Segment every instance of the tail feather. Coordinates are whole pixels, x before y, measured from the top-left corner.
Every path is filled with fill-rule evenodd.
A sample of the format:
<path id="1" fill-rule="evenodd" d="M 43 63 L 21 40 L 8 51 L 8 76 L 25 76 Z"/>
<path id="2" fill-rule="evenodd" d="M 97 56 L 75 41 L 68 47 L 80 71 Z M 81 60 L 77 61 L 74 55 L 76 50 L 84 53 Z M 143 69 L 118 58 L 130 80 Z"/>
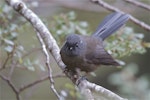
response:
<path id="1" fill-rule="evenodd" d="M 116 31 L 128 21 L 129 17 L 129 15 L 128 14 L 124 14 L 120 12 L 116 12 L 114 13 L 113 13 L 107 16 L 103 21 L 98 27 L 96 31 L 94 32 L 92 36 L 99 37 L 103 39 L 103 40 L 109 36 Z"/>

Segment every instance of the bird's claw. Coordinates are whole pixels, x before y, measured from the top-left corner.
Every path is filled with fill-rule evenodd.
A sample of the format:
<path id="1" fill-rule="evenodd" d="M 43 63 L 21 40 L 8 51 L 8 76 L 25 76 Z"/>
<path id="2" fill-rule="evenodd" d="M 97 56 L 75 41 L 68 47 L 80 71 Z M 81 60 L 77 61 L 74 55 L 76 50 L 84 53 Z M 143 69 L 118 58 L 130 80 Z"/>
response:
<path id="1" fill-rule="evenodd" d="M 77 80 L 76 82 L 77 86 L 82 82 L 80 81 L 87 80 L 86 76 L 80 76 Z"/>

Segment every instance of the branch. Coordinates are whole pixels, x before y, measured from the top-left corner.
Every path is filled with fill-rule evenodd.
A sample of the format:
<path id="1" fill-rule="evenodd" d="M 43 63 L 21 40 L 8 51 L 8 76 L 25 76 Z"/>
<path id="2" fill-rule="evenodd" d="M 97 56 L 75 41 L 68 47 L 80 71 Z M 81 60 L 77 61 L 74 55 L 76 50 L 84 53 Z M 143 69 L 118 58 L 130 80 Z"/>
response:
<path id="1" fill-rule="evenodd" d="M 52 77 L 52 70 L 50 66 L 50 62 L 49 64 L 50 60 L 50 58 L 46 48 L 46 46 L 43 40 L 38 32 L 37 31 L 37 36 L 42 46 L 43 52 L 45 54 L 46 58 L 46 65 L 48 69 L 49 79 L 51 84 L 51 88 L 54 93 L 57 97 L 58 98 L 60 99 L 60 96 L 56 90 L 54 86 L 54 81 Z"/>
<path id="2" fill-rule="evenodd" d="M 78 86 L 80 90 L 81 94 L 83 94 L 85 98 L 85 100 L 94 100 L 94 98 L 92 94 L 90 89 L 87 87 L 87 83 L 85 82 L 88 80 L 82 80 Z"/>
<path id="3" fill-rule="evenodd" d="M 80 77 L 75 77 L 73 73 L 71 72 L 67 72 L 65 69 L 66 66 L 65 65 L 62 61 L 59 53 L 60 50 L 55 40 L 52 36 L 51 34 L 46 27 L 38 17 L 39 16 L 37 16 L 29 9 L 27 7 L 22 1 L 16 0 L 6 0 L 7 3 L 15 9 L 13 10 L 15 10 L 28 20 L 33 26 L 35 28 L 36 32 L 40 34 L 40 36 L 44 42 L 44 43 L 47 47 L 47 48 L 49 51 L 53 56 L 60 68 L 63 70 L 67 77 L 69 77 L 72 81 L 73 83 L 77 85 L 78 82 L 77 81 L 78 79 L 79 81 Z M 94 99 L 92 95 L 91 90 L 89 88 L 86 80 L 81 80 L 78 86 L 82 93 L 83 90 L 83 94 L 87 97 L 87 100 L 91 100 L 91 99 L 93 100 Z M 22 89 L 24 88 L 20 89 L 20 91 L 24 90 Z M 104 89 L 103 91 L 108 91 Z M 29 88 L 31 85 L 33 84 L 29 85 Z M 119 97 L 118 100 L 120 100 Z"/>
<path id="4" fill-rule="evenodd" d="M 2 66 L 1 68 L 0 66 L 0 71 L 6 68 L 6 65 L 10 58 L 14 58 L 13 57 L 15 50 L 15 46 L 14 44 L 13 49 L 10 53 L 7 53 L 7 57 Z"/>
<path id="5" fill-rule="evenodd" d="M 150 5 L 145 4 L 137 1 L 135 0 L 123 0 L 129 3 L 133 4 L 137 6 L 145 9 L 150 11 Z"/>
<path id="6" fill-rule="evenodd" d="M 29 9 L 27 7 L 21 0 L 6 0 L 7 3 L 15 9 L 13 10 L 15 10 L 25 18 L 32 24 L 36 31 L 40 33 L 41 37 L 43 40 L 48 49 L 52 54 L 52 55 L 59 66 L 63 71 L 65 69 L 65 65 L 62 61 L 59 53 L 60 50 L 56 42 L 56 41 L 51 34 L 47 28 L 35 13 L 34 13 Z"/>
<path id="7" fill-rule="evenodd" d="M 6 0 L 7 3 L 15 9 L 13 10 L 15 10 L 25 18 L 32 24 L 36 31 L 37 32 L 39 33 L 45 44 L 49 51 L 52 55 L 59 66 L 64 72 L 66 66 L 65 65 L 62 61 L 59 53 L 60 51 L 60 50 L 56 42 L 56 41 L 51 34 L 47 28 L 42 22 L 36 14 L 34 13 L 29 9 L 27 7 L 22 1 L 18 0 Z M 69 75 L 66 71 L 65 74 L 67 74 L 68 77 L 72 77 L 71 79 L 73 79 L 73 78 L 71 74 L 69 72 Z"/>
<path id="8" fill-rule="evenodd" d="M 110 11 L 121 12 L 125 13 L 122 11 L 121 11 L 117 8 L 110 5 L 102 0 L 91 0 L 91 1 L 96 3 L 97 4 L 98 4 L 103 7 L 109 10 Z M 130 20 L 137 25 L 138 25 L 148 31 L 150 31 L 150 26 L 147 24 L 141 21 L 130 15 Z"/>
<path id="9" fill-rule="evenodd" d="M 91 83 L 87 81 L 84 82 L 86 83 L 88 88 L 93 90 L 102 94 L 106 97 L 107 97 L 112 100 L 128 100 L 121 97 L 107 89 L 105 89 L 105 88 L 95 84 L 96 83 Z"/>
<path id="10" fill-rule="evenodd" d="M 7 83 L 15 93 L 16 95 L 17 100 L 20 100 L 21 98 L 19 94 L 19 92 L 12 82 L 6 77 L 0 74 L 0 78 L 5 81 L 7 82 Z"/>
<path id="11" fill-rule="evenodd" d="M 19 92 L 21 92 L 28 88 L 29 88 L 37 84 L 49 79 L 49 75 L 48 75 L 46 76 L 45 76 L 31 83 L 24 85 L 21 87 L 20 86 Z M 56 74 L 58 75 L 54 75 L 53 78 L 64 77 L 66 76 L 62 74 Z"/>
<path id="12" fill-rule="evenodd" d="M 11 54 L 12 56 L 12 53 L 7 53 L 7 57 L 0 69 L 0 71 L 3 69 L 5 69 L 7 63 L 10 57 Z"/>
<path id="13" fill-rule="evenodd" d="M 24 85 L 18 89 L 17 89 L 11 81 L 6 77 L 1 74 L 0 73 L 0 78 L 8 83 L 8 84 L 12 89 L 15 93 L 16 95 L 17 100 L 21 100 L 20 93 L 26 89 L 31 87 L 37 84 L 49 79 L 49 76 L 45 76 L 40 79 L 37 80 L 33 82 L 26 85 Z M 58 74 L 57 74 L 51 77 L 55 78 L 66 77 L 64 74 L 60 73 Z"/>

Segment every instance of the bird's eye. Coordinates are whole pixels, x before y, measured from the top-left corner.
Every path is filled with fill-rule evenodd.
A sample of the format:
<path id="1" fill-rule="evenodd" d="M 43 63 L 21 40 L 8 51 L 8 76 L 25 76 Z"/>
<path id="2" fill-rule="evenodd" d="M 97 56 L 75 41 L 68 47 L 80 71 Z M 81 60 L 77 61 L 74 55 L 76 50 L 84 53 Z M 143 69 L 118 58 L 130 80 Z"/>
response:
<path id="1" fill-rule="evenodd" d="M 75 46 L 78 47 L 78 43 L 76 43 Z"/>

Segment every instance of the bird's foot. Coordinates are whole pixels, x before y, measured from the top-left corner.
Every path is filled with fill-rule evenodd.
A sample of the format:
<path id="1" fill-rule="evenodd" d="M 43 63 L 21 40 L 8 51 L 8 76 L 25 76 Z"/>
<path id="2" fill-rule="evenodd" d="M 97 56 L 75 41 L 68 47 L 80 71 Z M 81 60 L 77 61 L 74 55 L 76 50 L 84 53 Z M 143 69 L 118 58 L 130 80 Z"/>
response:
<path id="1" fill-rule="evenodd" d="M 80 81 L 87 80 L 86 76 L 80 76 L 76 81 L 77 86 L 82 82 Z"/>

